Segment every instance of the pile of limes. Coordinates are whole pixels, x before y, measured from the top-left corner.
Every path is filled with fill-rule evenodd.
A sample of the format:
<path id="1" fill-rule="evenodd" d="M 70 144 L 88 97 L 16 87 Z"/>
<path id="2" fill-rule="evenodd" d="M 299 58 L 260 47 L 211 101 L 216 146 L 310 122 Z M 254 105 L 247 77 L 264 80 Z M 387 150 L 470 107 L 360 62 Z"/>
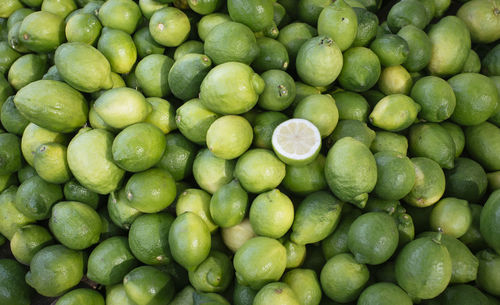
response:
<path id="1" fill-rule="evenodd" d="M 0 0 L 0 256 L 0 305 L 54 304 L 59 305 L 306 305 L 356 304 L 361 305 L 491 305 L 500 304 L 500 0 L 404 0 L 384 3 L 375 0 Z"/>

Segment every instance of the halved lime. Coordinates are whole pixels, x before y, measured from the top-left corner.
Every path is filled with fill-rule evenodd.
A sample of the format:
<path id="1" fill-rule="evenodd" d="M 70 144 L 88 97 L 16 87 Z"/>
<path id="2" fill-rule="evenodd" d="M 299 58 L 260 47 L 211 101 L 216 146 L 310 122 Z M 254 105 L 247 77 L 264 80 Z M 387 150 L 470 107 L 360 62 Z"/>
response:
<path id="1" fill-rule="evenodd" d="M 285 163 L 291 165 L 305 165 L 313 161 L 319 153 L 321 146 L 321 136 L 319 130 L 314 124 L 307 120 L 295 118 L 285 121 L 277 126 L 273 133 L 272 140 L 272 146 L 277 156 Z"/>

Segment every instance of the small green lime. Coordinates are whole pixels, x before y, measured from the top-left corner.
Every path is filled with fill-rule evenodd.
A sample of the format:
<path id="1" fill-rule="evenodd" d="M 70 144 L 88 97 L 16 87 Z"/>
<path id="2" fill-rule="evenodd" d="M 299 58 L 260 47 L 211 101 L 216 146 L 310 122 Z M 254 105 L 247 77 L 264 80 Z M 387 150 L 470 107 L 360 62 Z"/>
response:
<path id="1" fill-rule="evenodd" d="M 318 129 L 322 138 L 329 136 L 333 132 L 337 125 L 339 118 L 339 112 L 336 105 L 336 101 L 329 95 L 312 95 L 306 97 L 296 104 L 293 114 L 293 118 L 300 118 L 308 120 L 315 125 Z"/>
<path id="2" fill-rule="evenodd" d="M 206 136 L 207 146 L 212 153 L 217 157 L 229 160 L 230 159 L 234 159 L 240 156 L 249 148 L 252 143 L 253 137 L 253 132 L 252 127 L 244 117 L 233 115 L 227 115 L 219 118 L 212 123 L 209 128 Z"/>
<path id="3" fill-rule="evenodd" d="M 254 232 L 259 235 L 274 238 L 280 238 L 290 229 L 294 220 L 294 207 L 292 201 L 284 194 L 277 189 L 259 194 L 253 201 L 250 207 L 249 218 Z"/>
<path id="4" fill-rule="evenodd" d="M 164 46 L 169 47 L 174 47 L 178 46 L 187 39 L 189 33 L 191 28 L 187 15 L 182 11 L 174 7 L 165 7 L 154 12 L 150 19 L 149 28 L 151 35 L 155 41 Z"/>
<path id="5" fill-rule="evenodd" d="M 219 188 L 228 183 L 233 179 L 233 173 L 235 169 L 236 160 L 227 160 L 217 157 L 208 149 L 201 149 L 197 154 L 194 160 L 193 167 L 193 176 L 200 187 L 211 194 L 215 193 Z"/>
<path id="6" fill-rule="evenodd" d="M 51 234 L 44 227 L 36 225 L 26 225 L 26 226 L 19 228 L 13 236 L 10 242 L 10 248 L 12 253 L 18 262 L 29 265 L 34 255 L 40 250 L 45 247 L 54 243 L 54 240 Z"/>
<path id="7" fill-rule="evenodd" d="M 123 283 L 126 294 L 132 301 L 138 305 L 159 305 L 169 303 L 173 297 L 175 292 L 174 287 L 174 281 L 170 275 L 151 266 L 140 266 L 129 272 L 123 279 Z"/>
<path id="8" fill-rule="evenodd" d="M 291 192 L 298 195 L 305 195 L 313 192 L 322 190 L 327 188 L 324 171 L 325 159 L 325 155 L 319 154 L 313 162 L 303 166 L 286 165 L 286 173 L 282 183 L 285 188 Z"/>

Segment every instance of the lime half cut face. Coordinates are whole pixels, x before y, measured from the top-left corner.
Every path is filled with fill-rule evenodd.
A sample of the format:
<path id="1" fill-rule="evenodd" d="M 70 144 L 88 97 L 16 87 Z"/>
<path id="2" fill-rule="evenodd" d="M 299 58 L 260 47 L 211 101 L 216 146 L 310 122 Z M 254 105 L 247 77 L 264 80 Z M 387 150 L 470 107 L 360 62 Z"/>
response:
<path id="1" fill-rule="evenodd" d="M 287 164 L 292 165 L 306 165 L 314 160 L 320 151 L 321 145 L 321 136 L 317 127 L 309 121 L 304 119 L 295 118 L 285 121 L 277 126 L 273 132 L 272 139 L 272 145 L 275 152 L 280 159 Z"/>

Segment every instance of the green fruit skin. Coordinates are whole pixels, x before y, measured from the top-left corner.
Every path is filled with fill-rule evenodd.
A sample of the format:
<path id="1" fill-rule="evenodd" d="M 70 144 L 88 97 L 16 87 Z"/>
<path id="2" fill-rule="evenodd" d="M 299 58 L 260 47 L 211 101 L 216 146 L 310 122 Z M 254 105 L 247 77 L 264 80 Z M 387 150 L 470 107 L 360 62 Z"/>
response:
<path id="1" fill-rule="evenodd" d="M 211 233 L 215 231 L 218 227 L 214 222 L 211 217 L 209 209 L 210 207 L 210 201 L 211 199 L 210 194 L 203 190 L 196 188 L 187 188 L 182 191 L 177 198 L 176 207 L 175 205 L 176 214 L 180 215 L 185 212 L 192 212 L 199 216 L 204 222 Z"/>
<path id="2" fill-rule="evenodd" d="M 210 213 L 214 222 L 222 228 L 229 228 L 242 222 L 246 213 L 248 205 L 248 194 L 241 186 L 237 180 L 234 180 L 229 183 L 219 188 L 213 195 L 210 200 Z"/>
<path id="3" fill-rule="evenodd" d="M 500 38 L 500 25 L 498 9 L 500 7 L 500 3 L 498 0 L 489 2 L 475 0 L 463 4 L 457 12 L 457 16 L 464 21 L 470 33 L 472 41 L 476 43 L 491 43 Z"/>
<path id="4" fill-rule="evenodd" d="M 41 220 L 49 218 L 52 205 L 63 198 L 62 190 L 60 185 L 47 182 L 38 176 L 33 176 L 25 181 L 20 185 L 16 194 L 16 208 L 27 216 L 34 219 Z"/>
<path id="5" fill-rule="evenodd" d="M 370 147 L 376 135 L 375 131 L 368 127 L 366 123 L 356 120 L 340 120 L 334 130 L 328 138 L 328 142 L 334 144 L 339 140 L 346 137 L 351 137 L 358 141 L 363 143 L 368 147 Z"/>
<path id="6" fill-rule="evenodd" d="M 131 36 L 125 32 L 120 30 L 104 27 L 103 29 L 96 48 L 105 56 L 109 63 L 113 72 L 124 74 L 128 73 L 132 70 L 137 58 L 137 50 L 135 45 Z"/>
<path id="7" fill-rule="evenodd" d="M 375 126 L 388 131 L 400 131 L 409 127 L 414 123 L 421 108 L 419 104 L 415 103 L 410 97 L 402 94 L 391 94 L 381 99 L 373 109 L 369 117 L 370 122 Z"/>
<path id="8" fill-rule="evenodd" d="M 471 49 L 469 52 L 469 54 L 461 72 L 464 73 L 479 73 L 481 69 L 481 63 L 480 59 L 478 55 L 475 51 Z"/>
<path id="9" fill-rule="evenodd" d="M 103 26 L 117 29 L 122 30 L 130 34 L 134 32 L 142 17 L 140 8 L 134 1 L 126 0 L 112 0 L 104 2 L 99 11 L 98 16 L 103 25 Z"/>
<path id="10" fill-rule="evenodd" d="M 166 136 L 166 143 L 167 143 L 165 151 L 160 161 L 156 165 L 156 167 L 162 168 L 170 172 L 176 181 L 180 181 L 192 175 L 192 169 L 197 147 L 180 133 L 171 133 Z"/>
<path id="11" fill-rule="evenodd" d="M 453 140 L 446 129 L 435 123 L 424 123 L 415 125 L 410 128 L 409 135 L 409 146 L 411 154 L 416 157 L 426 157 L 435 161 L 443 168 L 450 169 L 454 167 L 455 147 Z"/>
<path id="12" fill-rule="evenodd" d="M 478 289 L 470 285 L 458 285 L 451 287 L 447 288 L 443 294 L 443 296 L 439 298 L 443 305 L 447 305 L 456 304 L 460 305 L 465 304 L 479 304 L 477 305 L 486 304 L 494 304 L 489 301 L 487 296 Z"/>
<path id="13" fill-rule="evenodd" d="M 203 105 L 214 112 L 222 114 L 240 114 L 246 112 L 254 107 L 258 100 L 258 96 L 263 92 L 265 85 L 265 81 L 248 66 L 244 64 L 235 62 L 227 62 L 212 69 L 201 83 L 200 92 L 200 98 Z"/>
<path id="14" fill-rule="evenodd" d="M 253 0 L 249 1 L 241 0 L 228 0 L 227 4 L 230 17 L 235 21 L 242 23 L 246 25 L 251 28 L 253 32 L 258 32 L 264 29 L 272 24 L 273 20 L 273 5 L 271 1 L 261 0 Z"/>
<path id="15" fill-rule="evenodd" d="M 61 17 L 52 13 L 44 11 L 38 11 L 27 16 L 22 22 L 19 32 L 19 38 L 21 43 L 33 52 L 40 52 L 38 53 L 50 52 L 56 49 L 65 40 L 64 25 L 64 19 Z M 41 27 L 45 30 L 40 31 Z"/>
<path id="16" fill-rule="evenodd" d="M 204 45 L 201 41 L 195 40 L 188 40 L 183 43 L 178 47 L 176 48 L 174 53 L 173 58 L 176 61 L 183 57 L 184 55 L 191 54 L 204 54 Z"/>
<path id="17" fill-rule="evenodd" d="M 455 157 L 458 158 L 462 153 L 465 147 L 465 135 L 463 130 L 460 126 L 449 121 L 446 121 L 439 124 L 446 129 L 452 138 L 455 145 Z"/>
<path id="18" fill-rule="evenodd" d="M 431 42 L 432 49 L 430 62 L 427 68 L 432 75 L 443 76 L 453 75 L 459 73 L 462 69 L 468 56 L 469 50 L 471 46 L 470 34 L 464 22 L 457 17 L 453 16 L 448 16 L 443 18 L 429 30 L 428 35 Z"/>
<path id="19" fill-rule="evenodd" d="M 150 19 L 149 28 L 151 34 L 155 41 L 161 45 L 168 47 L 174 47 L 178 46 L 187 39 L 191 28 L 188 17 L 180 10 L 174 7 L 165 7 L 154 12 Z"/>
<path id="20" fill-rule="evenodd" d="M 229 17 L 229 15 L 222 13 L 214 13 L 206 16 L 203 16 L 198 23 L 197 30 L 201 41 L 205 41 L 206 37 L 207 37 L 209 32 L 218 25 L 224 22 L 231 21 L 233 20 Z"/>
<path id="21" fill-rule="evenodd" d="M 26 274 L 25 281 L 40 294 L 44 296 L 51 297 L 59 296 L 78 284 L 83 276 L 84 264 L 84 256 L 83 252 L 72 250 L 67 248 L 62 245 L 53 245 L 44 248 L 35 254 L 30 264 L 30 271 Z"/>
<path id="22" fill-rule="evenodd" d="M 149 55 L 154 54 L 164 54 L 165 48 L 156 42 L 151 35 L 147 26 L 145 26 L 134 33 L 133 37 L 134 43 L 136 47 L 138 55 L 138 58 L 143 58 Z"/>
<path id="23" fill-rule="evenodd" d="M 452 273 L 452 265 L 449 253 L 444 245 L 430 237 L 421 237 L 407 244 L 399 253 L 396 259 L 396 277 L 398 285 L 402 287 L 412 298 L 429 299 L 434 298 L 444 291 L 450 281 Z"/>
<path id="24" fill-rule="evenodd" d="M 79 91 L 88 92 L 94 92 L 100 89 L 109 89 L 112 87 L 111 70 L 109 63 L 106 58 L 96 48 L 84 43 L 75 42 L 73 43 L 65 43 L 58 47 L 55 53 L 54 61 L 59 73 L 66 82 Z"/>
<path id="25" fill-rule="evenodd" d="M 12 253 L 18 262 L 23 263 L 21 264 L 29 265 L 34 255 L 40 250 L 45 247 L 54 243 L 54 240 L 51 234 L 43 227 L 36 225 L 26 225 L 26 226 L 19 228 L 13 236 L 10 243 L 10 246 Z"/>
<path id="26" fill-rule="evenodd" d="M 187 54 L 176 61 L 172 67 L 168 75 L 168 83 L 173 95 L 185 101 L 195 98 L 199 93 L 198 89 L 204 78 L 208 73 L 212 66 L 212 62 L 210 58 L 201 54 Z"/>
<path id="27" fill-rule="evenodd" d="M 385 151 L 376 153 L 374 156 L 377 163 L 377 183 L 374 190 L 375 195 L 379 198 L 389 200 L 399 200 L 406 196 L 412 189 L 415 183 L 415 170 L 409 158 L 396 152 Z"/>
<path id="28" fill-rule="evenodd" d="M 21 305 L 27 305 L 31 304 L 30 299 L 32 293 L 31 289 L 27 284 L 24 279 L 26 271 L 24 267 L 13 259 L 0 259 L 0 286 L 2 291 L 0 294 L 0 301 L 2 304 Z"/>
<path id="29" fill-rule="evenodd" d="M 80 288 L 71 291 L 65 294 L 60 298 L 56 301 L 55 305 L 70 305 L 81 302 L 85 304 L 98 305 L 105 305 L 103 296 L 95 290 L 86 288 Z"/>
<path id="30" fill-rule="evenodd" d="M 500 243 L 497 237 L 499 232 L 500 216 L 500 191 L 496 190 L 490 195 L 483 208 L 481 212 L 480 221 L 480 228 L 481 234 L 485 240 L 488 245 L 498 253 L 500 254 Z"/>
<path id="31" fill-rule="evenodd" d="M 8 71 L 13 62 L 18 58 L 22 55 L 10 47 L 8 42 L 6 41 L 0 41 L 0 72 L 3 74 Z"/>
<path id="32" fill-rule="evenodd" d="M 409 47 L 407 43 L 404 39 L 397 35 L 393 34 L 384 34 L 373 41 L 370 45 L 370 49 L 375 52 L 379 58 L 382 65 L 387 67 L 400 65 L 404 63 L 408 57 L 409 51 Z"/>
<path id="33" fill-rule="evenodd" d="M 290 238 L 292 242 L 302 245 L 318 242 L 322 240 L 332 233 L 336 228 L 340 220 L 340 214 L 342 210 L 343 204 L 342 202 L 328 193 L 323 191 L 312 193 L 305 198 L 299 205 L 296 210 Z"/>
<path id="34" fill-rule="evenodd" d="M 121 228 L 126 230 L 130 229 L 131 224 L 143 213 L 128 205 L 128 200 L 124 188 L 119 191 L 110 193 L 108 197 L 107 207 L 110 218 L 114 224 Z"/>
<path id="35" fill-rule="evenodd" d="M 399 238 L 398 229 L 394 220 L 387 214 L 383 212 L 369 212 L 358 217 L 351 225 L 349 230 L 347 243 L 348 247 L 353 254 L 357 262 L 364 264 L 378 265 L 383 263 L 389 259 L 394 253 L 398 245 Z"/>
<path id="36" fill-rule="evenodd" d="M 479 162 L 486 171 L 495 171 L 500 170 L 500 128 L 488 122 L 483 123 L 475 126 L 466 127 L 465 131 L 466 145 L 467 150 L 474 160 Z"/>
<path id="37" fill-rule="evenodd" d="M 101 32 L 102 26 L 98 19 L 95 15 L 88 13 L 78 13 L 68 19 L 65 29 L 65 34 L 67 38 L 68 42 L 80 42 L 85 43 L 90 45 L 94 45 L 99 37 Z"/>
<path id="38" fill-rule="evenodd" d="M 387 302 L 396 304 L 405 305 L 409 305 L 413 304 L 412 299 L 407 295 L 405 291 L 398 286 L 392 283 L 385 283 L 381 282 L 372 285 L 366 288 L 361 294 L 358 301 L 358 305 L 368 305 L 383 304 Z"/>
<path id="39" fill-rule="evenodd" d="M 325 259 L 329 259 L 338 254 L 343 253 L 349 253 L 349 249 L 347 245 L 348 233 L 351 223 L 361 214 L 360 212 L 353 214 L 347 214 L 340 220 L 339 224 L 332 234 L 327 237 L 321 241 L 322 252 Z"/>
<path id="40" fill-rule="evenodd" d="M 112 134 L 102 129 L 95 129 L 79 134 L 73 138 L 68 147 L 67 154 L 68 164 L 71 171 L 79 183 L 91 191 L 101 194 L 107 194 L 117 189 L 120 182 L 124 174 L 123 170 L 114 164 L 111 151 L 113 138 Z"/>
<path id="41" fill-rule="evenodd" d="M 412 206 L 423 207 L 429 206 L 437 202 L 442 196 L 444 194 L 446 181 L 444 173 L 438 163 L 430 159 L 423 157 L 417 157 L 413 158 L 410 158 L 415 168 L 415 184 L 410 192 L 403 200 Z"/>
<path id="42" fill-rule="evenodd" d="M 366 9 L 358 7 L 353 7 L 353 9 L 356 14 L 358 23 L 358 27 L 356 36 L 352 44 L 353 47 L 365 46 L 369 44 L 375 37 L 377 33 L 377 29 L 379 22 L 378 16 L 371 12 Z"/>
<path id="43" fill-rule="evenodd" d="M 20 143 L 19 139 L 16 135 L 9 133 L 0 134 L 0 165 L 1 163 L 0 174 L 3 175 L 13 173 L 21 169 L 22 165 L 22 159 L 20 147 Z"/>
<path id="44" fill-rule="evenodd" d="M 35 154 L 34 162 L 34 166 L 39 176 L 48 182 L 59 184 L 67 182 L 72 177 L 67 162 L 67 147 L 58 143 L 48 143 L 39 146 Z"/>
<path id="45" fill-rule="evenodd" d="M 370 106 L 365 98 L 361 95 L 353 92 L 347 91 L 340 91 L 332 94 L 339 112 L 339 120 L 357 120 L 362 122 L 366 122 L 370 110 Z"/>
<path id="46" fill-rule="evenodd" d="M 155 305 L 168 304 L 173 297 L 175 292 L 174 287 L 174 280 L 170 275 L 151 266 L 140 266 L 129 272 L 123 279 L 124 288 L 127 296 L 135 303 L 138 305 Z"/>
<path id="47" fill-rule="evenodd" d="M 193 304 L 196 305 L 206 304 L 207 305 L 230 305 L 230 303 L 222 296 L 216 293 L 206 293 L 196 292 L 196 290 L 193 294 Z"/>
<path id="48" fill-rule="evenodd" d="M 233 278 L 234 271 L 231 261 L 227 255 L 218 251 L 212 251 L 208 258 L 201 263 L 195 270 L 189 272 L 189 278 L 190 282 L 197 291 L 206 292 L 224 292 L 230 284 Z"/>
<path id="49" fill-rule="evenodd" d="M 174 260 L 189 271 L 192 271 L 208 257 L 211 245 L 210 233 L 204 221 L 197 215 L 191 212 L 185 212 L 177 217 L 172 224 L 169 233 L 169 237 L 168 237 L 171 253 Z"/>
<path id="50" fill-rule="evenodd" d="M 288 285 L 294 292 L 300 304 L 307 305 L 318 305 L 320 302 L 322 293 L 320 283 L 317 274 L 313 270 L 309 269 L 301 269 L 297 268 L 287 272 L 283 277 L 282 281 Z"/>
<path id="51" fill-rule="evenodd" d="M 295 84 L 293 78 L 286 72 L 279 70 L 269 70 L 261 74 L 261 76 L 266 83 L 265 88 L 261 95 L 259 96 L 258 105 L 265 110 L 277 111 L 281 111 L 289 107 L 293 102 L 295 98 Z"/>
<path id="52" fill-rule="evenodd" d="M 284 45 L 288 52 L 290 60 L 290 63 L 294 63 L 298 52 L 303 43 L 317 35 L 317 29 L 305 23 L 299 22 L 294 22 L 280 29 L 280 33 L 278 37 L 278 41 Z"/>
<path id="53" fill-rule="evenodd" d="M 489 76 L 500 76 L 500 65 L 499 61 L 500 55 L 500 46 L 497 45 L 488 52 L 482 59 L 482 73 Z"/>
<path id="54" fill-rule="evenodd" d="M 216 120 L 209 128 L 206 135 L 207 148 L 216 156 L 228 160 L 235 159 L 244 153 L 251 146 L 253 138 L 253 132 L 252 127 L 246 119 L 240 116 L 228 115 L 229 116 L 224 116 Z"/>
<path id="55" fill-rule="evenodd" d="M 451 120 L 461 125 L 466 126 L 478 125 L 487 120 L 494 112 L 500 100 L 498 92 L 494 83 L 491 79 L 481 74 L 475 73 L 461 73 L 447 80 L 452 87 L 456 97 L 456 107 L 451 117 Z"/>
<path id="56" fill-rule="evenodd" d="M 136 66 L 135 73 L 137 80 L 139 86 L 147 97 L 163 97 L 169 95 L 171 91 L 168 81 L 169 74 L 174 62 L 170 57 L 160 54 L 152 54 L 143 58 Z"/>
<path id="57" fill-rule="evenodd" d="M 494 296 L 499 297 L 500 295 L 500 291 L 499 287 L 500 279 L 498 271 L 500 268 L 500 256 L 491 250 L 487 249 L 483 250 L 476 254 L 479 260 L 479 266 L 478 268 L 476 284 L 485 291 Z"/>
<path id="58" fill-rule="evenodd" d="M 321 12 L 318 18 L 318 25 L 317 27 L 319 35 L 325 35 L 331 37 L 342 51 L 347 50 L 353 43 L 356 37 L 358 29 L 358 22 L 356 14 L 352 8 L 344 1 L 336 1 L 321 11 Z"/>
<path id="59" fill-rule="evenodd" d="M 201 188 L 211 194 L 215 193 L 219 188 L 228 183 L 233 179 L 233 174 L 235 167 L 236 160 L 227 160 L 217 157 L 211 153 L 209 149 L 201 149 L 196 156 L 193 165 L 193 175 L 196 181 Z"/>
<path id="60" fill-rule="evenodd" d="M 445 171 L 446 179 L 446 192 L 447 196 L 454 197 L 466 200 L 471 203 L 479 203 L 486 191 L 488 184 L 487 176 L 486 173 L 479 163 L 471 159 L 465 158 L 457 158 L 455 161 L 455 166 L 453 169 Z"/>
<path id="61" fill-rule="evenodd" d="M 344 303 L 351 302 L 357 299 L 360 293 L 361 293 L 369 279 L 369 271 L 366 265 L 358 263 L 351 254 L 343 253 L 330 258 L 323 267 L 320 274 L 320 280 L 323 291 L 328 297 L 334 301 Z M 342 274 L 345 276 L 339 277 L 337 274 Z"/>
<path id="62" fill-rule="evenodd" d="M 189 286 L 185 286 L 182 290 L 178 292 L 169 304 L 172 305 L 194 305 L 193 296 L 195 292 L 194 288 L 192 286 L 188 285 Z"/>
<path id="63" fill-rule="evenodd" d="M 88 260 L 87 273 L 87 277 L 91 280 L 103 285 L 112 285 L 120 283 L 125 275 L 139 264 L 139 263 L 132 254 L 129 247 L 128 242 L 126 237 L 116 236 L 117 237 L 112 237 L 100 243 L 91 253 Z"/>
<path id="64" fill-rule="evenodd" d="M 395 33 L 399 31 L 403 27 L 410 24 L 422 30 L 427 24 L 431 18 L 427 14 L 425 7 L 420 1 L 414 0 L 404 0 L 392 6 L 387 16 L 387 24 L 390 30 Z"/>
<path id="65" fill-rule="evenodd" d="M 310 39 L 301 46 L 297 54 L 296 61 L 296 66 L 297 72 L 301 79 L 306 83 L 313 86 L 327 86 L 337 79 L 343 67 L 341 50 L 337 45 L 333 39 L 327 36 L 319 36 Z"/>
<path id="66" fill-rule="evenodd" d="M 18 135 L 22 135 L 26 127 L 30 122 L 20 114 L 14 103 L 14 96 L 9 96 L 5 101 L 1 108 L 0 113 L 0 119 L 3 126 L 7 132 L 12 133 Z"/>
<path id="67" fill-rule="evenodd" d="M 99 241 L 102 225 L 100 217 L 94 209 L 84 203 L 67 201 L 56 203 L 52 209 L 52 214 L 49 223 L 49 228 L 54 235 L 62 244 L 71 249 L 78 250 L 86 249 Z"/>
<path id="68" fill-rule="evenodd" d="M 204 45 L 204 50 L 207 56 L 211 58 L 213 62 L 217 65 L 228 62 L 240 62 L 249 65 L 251 64 L 259 52 L 259 50 L 256 39 L 250 28 L 240 23 L 234 22 L 226 22 L 217 26 L 207 34 Z"/>
<path id="69" fill-rule="evenodd" d="M 289 55 L 286 47 L 282 43 L 277 40 L 271 38 L 265 37 L 257 37 L 257 42 L 259 49 L 259 53 L 253 62 L 252 65 L 255 71 L 259 72 L 259 73 L 274 69 L 286 71 L 290 63 L 289 59 Z"/>
<path id="70" fill-rule="evenodd" d="M 8 239 L 11 240 L 16 231 L 20 228 L 28 224 L 35 222 L 35 220 L 26 216 L 18 210 L 15 206 L 15 199 L 17 190 L 17 186 L 11 186 L 0 194 L 0 233 Z"/>
<path id="71" fill-rule="evenodd" d="M 407 43 L 409 47 L 409 51 L 408 56 L 406 60 L 402 65 L 410 72 L 415 72 L 420 71 L 425 68 L 428 64 L 431 58 L 431 42 L 429 38 L 426 33 L 422 30 L 412 25 L 407 25 L 398 31 L 397 35 L 403 38 Z"/>
<path id="72" fill-rule="evenodd" d="M 480 229 L 480 215 L 483 207 L 478 204 L 470 204 L 469 208 L 470 207 L 472 215 L 472 223 L 467 231 L 459 240 L 466 245 L 470 250 L 476 252 L 483 249 L 487 248 L 486 242 L 481 234 Z M 477 272 L 474 273 L 477 274 Z"/>
<path id="73" fill-rule="evenodd" d="M 191 141 L 197 144 L 205 144 L 206 138 L 206 134 L 210 126 L 219 116 L 219 115 L 205 107 L 202 103 L 200 99 L 193 99 L 186 102 L 177 109 L 176 114 L 176 124 L 183 136 L 184 136 Z"/>
<path id="74" fill-rule="evenodd" d="M 100 198 L 98 194 L 89 190 L 80 184 L 75 180 L 69 180 L 64 186 L 63 191 L 65 199 L 71 201 L 78 201 L 87 204 L 97 210 L 99 204 Z"/>
<path id="75" fill-rule="evenodd" d="M 254 299 L 253 304 L 257 305 L 272 304 L 293 305 L 297 305 L 301 304 L 298 300 L 294 292 L 286 283 L 280 282 L 274 282 L 268 284 L 259 290 Z"/>
<path id="76" fill-rule="evenodd" d="M 439 77 L 432 76 L 428 76 L 420 79 L 415 83 L 411 91 L 411 96 L 415 102 L 419 104 L 422 108 L 421 112 L 419 114 L 424 120 L 431 122 L 440 122 L 449 118 L 454 112 L 456 105 L 456 98 L 452 88 L 448 83 Z"/>
<path id="77" fill-rule="evenodd" d="M 306 195 L 313 192 L 323 190 L 327 188 L 324 172 L 325 157 L 323 155 L 319 154 L 317 158 L 309 164 L 304 166 L 294 166 L 286 165 L 286 173 L 282 183 L 284 187 L 293 193 L 299 195 Z"/>
<path id="78" fill-rule="evenodd" d="M 344 61 L 341 73 L 338 78 L 340 85 L 347 90 L 358 92 L 366 91 L 375 85 L 377 82 L 381 73 L 381 67 L 380 62 L 376 54 L 368 48 L 360 47 L 356 47 L 348 50 L 343 54 Z"/>
<path id="79" fill-rule="evenodd" d="M 325 169 L 325 178 L 331 190 L 340 200 L 352 203 L 357 206 L 361 207 L 365 205 L 368 198 L 368 192 L 372 191 L 376 184 L 377 176 L 377 171 L 375 158 L 366 146 L 362 143 L 350 137 L 346 137 L 337 141 L 329 151 L 326 158 Z"/>
<path id="80" fill-rule="evenodd" d="M 23 116 L 41 127 L 57 132 L 69 133 L 84 125 L 86 123 L 88 115 L 88 105 L 82 94 L 63 82 L 48 80 L 39 80 L 29 84 L 18 91 L 14 99 L 14 103 Z"/>
<path id="81" fill-rule="evenodd" d="M 12 65 L 9 70 L 8 75 L 8 80 L 14 89 L 18 90 L 32 82 L 38 80 L 42 78 L 47 69 L 47 61 L 45 56 L 40 56 L 32 54 L 27 54 L 17 59 Z"/>
<path id="82" fill-rule="evenodd" d="M 442 244 L 446 247 L 450 256 L 452 264 L 452 274 L 450 283 L 467 283 L 476 280 L 479 263 L 478 259 L 464 243 L 457 239 L 447 234 L 442 234 L 441 239 Z M 424 232 L 418 236 L 423 237 L 427 236 L 436 239 L 439 233 L 433 232 Z"/>
<path id="83" fill-rule="evenodd" d="M 236 272 L 236 278 L 239 284 L 251 287 L 253 289 L 258 290 L 268 283 L 279 280 L 285 271 L 286 265 L 286 250 L 277 240 L 266 237 L 254 237 L 246 242 L 237 250 L 233 260 L 234 267 Z"/>

